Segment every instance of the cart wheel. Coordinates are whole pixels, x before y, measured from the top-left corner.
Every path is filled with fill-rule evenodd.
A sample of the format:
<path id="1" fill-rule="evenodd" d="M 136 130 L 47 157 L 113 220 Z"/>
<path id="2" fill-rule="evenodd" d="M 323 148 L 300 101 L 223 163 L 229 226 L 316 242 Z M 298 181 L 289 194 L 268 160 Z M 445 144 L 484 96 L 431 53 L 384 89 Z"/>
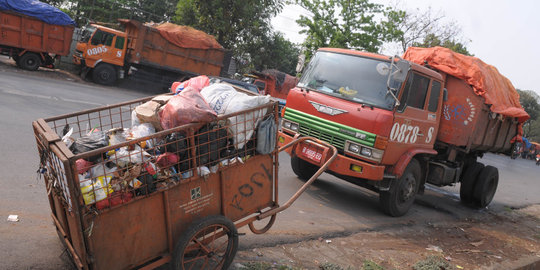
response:
<path id="1" fill-rule="evenodd" d="M 473 196 L 475 184 L 477 181 L 477 177 L 484 167 L 483 163 L 475 162 L 470 164 L 464 172 L 463 176 L 461 180 L 460 191 L 460 197 L 461 201 L 465 204 L 471 204 L 473 201 Z"/>
<path id="2" fill-rule="evenodd" d="M 273 225 L 276 219 L 276 214 L 275 214 L 273 215 L 272 215 L 267 225 L 261 229 L 260 230 L 255 228 L 253 224 L 253 222 L 249 223 L 249 227 L 251 231 L 255 234 L 262 234 L 268 231 Z"/>
<path id="3" fill-rule="evenodd" d="M 292 155 L 291 156 L 291 166 L 294 173 L 301 179 L 306 181 L 308 180 L 318 171 L 319 167 L 308 162 L 303 160 L 294 154 Z"/>
<path id="4" fill-rule="evenodd" d="M 473 199 L 474 201 L 474 206 L 481 208 L 487 207 L 492 200 L 496 191 L 498 184 L 499 175 L 498 174 L 498 169 L 492 166 L 485 166 L 481 171 L 478 177 L 474 187 Z"/>
<path id="5" fill-rule="evenodd" d="M 227 269 L 231 263 L 237 251 L 238 245 L 238 235 L 236 227 L 230 220 L 223 216 L 209 216 L 193 223 L 180 238 L 175 247 L 172 264 L 172 269 L 176 270 L 193 269 Z"/>
<path id="6" fill-rule="evenodd" d="M 402 216 L 408 212 L 414 201 L 420 184 L 421 174 L 421 169 L 417 159 L 412 159 L 410 163 L 407 166 L 404 172 L 400 178 L 392 181 L 389 191 L 382 191 L 379 197 L 381 206 L 384 212 L 389 215 L 395 217 Z"/>

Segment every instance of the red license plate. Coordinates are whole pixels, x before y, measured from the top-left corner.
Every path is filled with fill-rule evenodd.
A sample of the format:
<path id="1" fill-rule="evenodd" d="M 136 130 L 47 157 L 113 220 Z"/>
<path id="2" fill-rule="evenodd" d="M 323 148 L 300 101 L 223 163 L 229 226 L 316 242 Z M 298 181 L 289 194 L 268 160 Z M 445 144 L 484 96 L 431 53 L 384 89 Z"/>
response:
<path id="1" fill-rule="evenodd" d="M 303 145 L 301 152 L 305 157 L 309 159 L 318 163 L 321 161 L 323 154 L 314 149 L 309 147 L 305 145 Z"/>

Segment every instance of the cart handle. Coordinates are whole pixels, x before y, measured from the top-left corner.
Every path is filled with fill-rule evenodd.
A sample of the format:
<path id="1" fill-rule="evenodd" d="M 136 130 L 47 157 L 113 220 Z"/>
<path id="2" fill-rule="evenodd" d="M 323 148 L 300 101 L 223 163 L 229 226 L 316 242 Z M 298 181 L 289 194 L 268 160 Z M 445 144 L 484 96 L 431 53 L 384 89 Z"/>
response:
<path id="1" fill-rule="evenodd" d="M 337 156 L 338 152 L 336 148 L 332 145 L 328 143 L 312 137 L 301 137 L 303 138 L 298 138 L 279 148 L 278 153 L 286 149 L 303 141 L 308 140 L 314 141 L 318 144 L 328 147 L 332 150 L 332 155 L 319 169 L 307 182 L 303 184 L 303 185 L 286 203 L 279 207 L 271 209 L 261 214 L 256 218 L 260 220 L 276 214 L 290 207 L 303 192 L 323 173 L 334 160 Z"/>

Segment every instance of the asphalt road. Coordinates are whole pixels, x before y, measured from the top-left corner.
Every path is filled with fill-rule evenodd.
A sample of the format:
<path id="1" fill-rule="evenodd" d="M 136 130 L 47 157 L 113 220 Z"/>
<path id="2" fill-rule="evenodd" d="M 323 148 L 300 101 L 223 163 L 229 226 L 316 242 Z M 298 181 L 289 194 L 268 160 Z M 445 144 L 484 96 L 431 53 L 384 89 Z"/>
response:
<path id="1" fill-rule="evenodd" d="M 138 98 L 149 95 L 143 92 L 74 82 L 70 77 L 51 79 L 42 71 L 35 73 L 22 72 L 0 64 L 0 134 L 2 139 L 0 161 L 0 269 L 72 269 L 51 221 L 50 212 L 43 181 L 37 178 L 38 157 L 31 125 L 33 120 Z M 287 211 L 279 214 L 275 226 L 264 235 L 255 235 L 242 228 L 247 234 L 240 237 L 240 249 L 294 242 L 321 237 L 345 235 L 360 231 L 374 231 L 391 228 L 412 222 L 425 222 L 471 216 L 483 210 L 473 210 L 459 204 L 459 186 L 442 189 L 429 187 L 425 195 L 420 196 L 410 212 L 402 218 L 389 218 L 379 210 L 377 194 L 355 186 L 324 173 Z M 504 211 L 505 207 L 519 208 L 532 204 L 540 204 L 540 180 L 538 176 L 540 169 L 532 161 L 519 159 L 513 160 L 505 156 L 488 154 L 480 161 L 500 168 L 499 188 L 489 209 L 493 211 Z M 286 201 L 303 183 L 292 174 L 287 154 L 281 154 L 280 159 L 279 188 L 280 202 Z M 20 222 L 8 222 L 7 217 L 11 214 L 19 215 Z"/>

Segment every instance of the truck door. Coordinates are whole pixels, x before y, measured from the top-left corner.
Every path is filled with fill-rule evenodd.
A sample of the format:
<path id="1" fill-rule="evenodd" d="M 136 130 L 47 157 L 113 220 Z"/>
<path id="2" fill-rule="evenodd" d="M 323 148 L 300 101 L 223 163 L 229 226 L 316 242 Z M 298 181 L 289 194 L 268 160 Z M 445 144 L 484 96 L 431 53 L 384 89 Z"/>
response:
<path id="1" fill-rule="evenodd" d="M 400 104 L 396 110 L 394 118 L 394 122 L 390 133 L 388 150 L 392 151 L 392 155 L 387 155 L 392 163 L 397 161 L 404 153 L 413 148 L 433 149 L 439 124 L 440 108 L 443 100 L 440 98 L 441 90 L 441 82 L 433 80 L 429 77 L 420 74 L 415 72 L 411 72 L 408 78 L 400 97 Z"/>
<path id="2" fill-rule="evenodd" d="M 90 43 L 87 49 L 87 61 L 90 66 L 94 66 L 100 62 L 104 62 L 120 66 L 123 66 L 123 53 L 125 45 L 125 37 L 117 37 L 117 35 L 98 29 L 91 38 Z"/>

